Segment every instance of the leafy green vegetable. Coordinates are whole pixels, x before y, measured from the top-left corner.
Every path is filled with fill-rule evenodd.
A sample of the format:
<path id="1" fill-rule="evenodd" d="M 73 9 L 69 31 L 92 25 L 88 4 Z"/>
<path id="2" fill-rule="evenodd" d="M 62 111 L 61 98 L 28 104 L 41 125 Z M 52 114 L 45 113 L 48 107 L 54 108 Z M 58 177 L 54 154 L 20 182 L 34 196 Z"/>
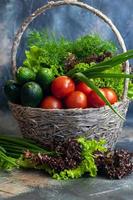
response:
<path id="1" fill-rule="evenodd" d="M 90 67 L 89 64 L 85 64 L 85 65 L 81 63 L 79 65 L 75 66 L 75 68 L 69 71 L 68 74 L 72 75 L 73 74 L 78 71 L 76 70 L 79 69 L 83 70 L 82 72 L 86 73 L 85 74 L 85 75 L 89 75 L 89 73 L 93 73 L 93 72 L 95 73 L 102 72 L 111 68 L 115 67 L 117 65 L 121 64 L 129 59 L 133 58 L 133 50 L 128 50 L 127 52 L 117 55 L 112 58 L 111 58 L 108 60 L 106 60 L 97 64 L 92 63 L 94 64 Z M 85 66 L 82 66 L 83 65 Z"/>
<path id="2" fill-rule="evenodd" d="M 132 101 L 133 99 L 133 84 L 130 80 L 128 90 L 128 99 L 129 97 Z"/>
<path id="3" fill-rule="evenodd" d="M 23 62 L 23 66 L 27 67 L 34 70 L 36 72 L 38 71 L 40 67 L 48 67 L 53 69 L 55 73 L 55 75 L 61 75 L 65 73 L 64 64 L 65 59 L 68 57 L 69 53 L 75 54 L 81 63 L 81 60 L 87 56 L 91 55 L 95 53 L 95 54 L 99 55 L 107 51 L 114 53 L 116 52 L 116 47 L 110 42 L 105 41 L 101 39 L 98 35 L 88 35 L 80 38 L 74 41 L 69 41 L 62 37 L 58 39 L 56 37 L 54 34 L 51 34 L 45 31 L 37 32 L 38 31 L 34 31 L 29 34 L 28 41 L 29 50 L 25 52 L 26 56 L 26 60 Z"/>
<path id="4" fill-rule="evenodd" d="M 4 145 L 6 144 L 8 148 L 4 149 L 3 147 L 0 148 L 0 169 L 9 170 L 11 170 L 15 168 L 24 168 L 39 169 L 44 170 L 50 174 L 54 178 L 58 179 L 62 179 L 64 180 L 70 178 L 78 178 L 85 174 L 85 173 L 89 173 L 90 176 L 95 177 L 97 174 L 97 168 L 94 159 L 94 152 L 97 151 L 103 152 L 107 150 L 105 146 L 105 141 L 103 140 L 98 141 L 94 140 L 88 140 L 82 137 L 78 138 L 77 139 L 77 140 L 80 144 L 82 148 L 81 157 L 82 155 L 82 161 L 76 169 L 66 170 L 62 171 L 58 173 L 44 164 L 40 165 L 36 165 L 36 161 L 35 163 L 23 157 L 22 152 L 21 152 L 23 145 L 28 144 L 28 147 L 35 147 L 32 142 L 33 141 L 29 142 L 27 140 L 23 139 L 20 140 L 17 138 L 5 136 L 0 136 L 0 143 L 1 141 L 3 146 Z M 43 147 L 41 152 L 39 148 L 38 151 L 39 152 L 35 151 L 37 153 L 46 153 L 45 149 L 44 150 Z M 16 144 L 14 145 L 9 146 L 9 142 L 11 142 L 12 140 L 12 144 Z M 19 157 L 14 159 L 14 155 L 19 155 Z M 17 150 L 21 151 L 16 152 L 16 148 L 17 146 Z M 38 146 L 34 149 L 37 150 Z M 51 154 L 53 153 L 52 151 Z"/>
<path id="5" fill-rule="evenodd" d="M 28 160 L 23 160 L 23 157 L 20 158 L 18 162 L 19 162 L 19 165 L 23 168 L 33 168 L 43 170 L 50 174 L 54 179 L 61 180 L 65 180 L 69 179 L 78 178 L 87 173 L 89 173 L 90 176 L 95 177 L 97 174 L 97 168 L 94 159 L 94 155 L 92 154 L 96 151 L 104 152 L 108 150 L 106 149 L 105 144 L 105 140 L 95 141 L 97 140 L 88 140 L 82 137 L 81 137 L 77 139 L 80 144 L 81 144 L 82 148 L 82 156 L 83 160 L 82 161 L 78 167 L 74 169 L 61 171 L 62 172 L 58 173 L 54 170 L 43 164 L 44 165 L 36 165 Z"/>
<path id="6" fill-rule="evenodd" d="M 113 67 L 126 61 L 129 59 L 131 59 L 133 56 L 133 50 L 128 50 L 127 52 L 123 53 L 120 54 L 115 56 L 108 60 L 106 60 L 97 64 L 95 64 L 97 65 L 92 67 L 92 71 L 95 70 L 98 72 L 99 67 L 103 67 L 103 71 L 108 68 L 106 67 L 108 66 Z M 105 69 L 104 68 L 105 66 Z M 101 72 L 101 69 L 100 70 Z"/>
<path id="7" fill-rule="evenodd" d="M 80 59 L 78 60 L 82 60 L 86 57 L 94 54 L 99 55 L 100 55 L 107 51 L 114 53 L 118 50 L 117 49 L 114 44 L 110 41 L 106 41 L 101 39 L 98 35 L 88 35 L 81 37 L 74 42 L 72 48 L 72 53 L 73 53 Z"/>
<path id="8" fill-rule="evenodd" d="M 103 140 L 98 141 L 94 140 L 88 140 L 82 137 L 80 137 L 79 139 L 78 137 L 78 142 L 81 144 L 82 148 L 82 157 L 83 159 L 81 163 L 76 169 L 66 170 L 63 171 L 59 173 L 53 172 L 53 178 L 57 179 L 58 180 L 66 180 L 70 178 L 72 179 L 74 178 L 78 178 L 85 174 L 85 173 L 89 173 L 90 176 L 95 177 L 97 174 L 97 168 L 94 159 L 93 153 L 96 151 L 104 152 L 108 149 L 105 148 L 105 143 L 107 143 Z"/>
<path id="9" fill-rule="evenodd" d="M 32 31 L 29 35 L 28 41 L 30 50 L 25 52 L 26 54 L 26 59 L 23 64 L 25 66 L 34 69 L 34 71 L 39 71 L 37 70 L 41 67 L 48 67 L 54 69 L 55 75 L 63 74 L 64 73 L 63 64 L 64 60 L 67 56 L 71 49 L 71 42 L 68 41 L 63 38 L 64 37 L 61 38 L 57 41 L 54 35 L 48 34 L 48 33 L 43 31 L 41 32 Z"/>

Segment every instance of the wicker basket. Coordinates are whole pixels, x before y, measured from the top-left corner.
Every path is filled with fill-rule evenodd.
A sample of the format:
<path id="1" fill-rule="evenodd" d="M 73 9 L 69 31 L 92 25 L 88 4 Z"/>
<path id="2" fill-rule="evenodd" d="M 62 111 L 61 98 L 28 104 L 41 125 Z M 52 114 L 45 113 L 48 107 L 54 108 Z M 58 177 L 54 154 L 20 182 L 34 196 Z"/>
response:
<path id="1" fill-rule="evenodd" d="M 30 138 L 51 148 L 52 148 L 55 143 L 66 139 L 70 137 L 73 137 L 81 135 L 87 138 L 104 138 L 107 140 L 107 144 L 109 148 L 113 148 L 113 147 L 121 133 L 124 121 L 120 118 L 107 106 L 100 108 L 78 109 L 65 109 L 55 110 L 26 107 L 22 107 L 21 105 L 17 105 L 12 103 L 9 103 L 10 108 L 14 116 L 17 120 L 22 133 L 25 138 Z M 100 11 L 84 3 L 72 0 L 61 0 L 63 1 L 50 2 L 46 4 L 38 9 L 30 16 L 24 21 L 17 33 L 13 44 L 12 53 L 12 68 L 13 74 L 15 77 L 16 67 L 16 60 L 17 50 L 20 43 L 21 38 L 24 32 L 30 23 L 38 16 L 43 13 L 47 10 L 63 5 L 68 5 L 77 6 L 87 10 L 98 16 L 105 22 L 109 25 L 116 36 L 120 45 L 121 45 L 123 52 L 127 52 L 125 44 L 121 35 L 111 20 Z M 115 109 L 120 112 L 125 118 L 129 103 L 126 97 L 127 97 L 128 84 L 128 80 L 125 80 L 122 101 L 114 104 Z M 129 73 L 129 65 L 128 60 L 125 65 L 125 73 Z"/>

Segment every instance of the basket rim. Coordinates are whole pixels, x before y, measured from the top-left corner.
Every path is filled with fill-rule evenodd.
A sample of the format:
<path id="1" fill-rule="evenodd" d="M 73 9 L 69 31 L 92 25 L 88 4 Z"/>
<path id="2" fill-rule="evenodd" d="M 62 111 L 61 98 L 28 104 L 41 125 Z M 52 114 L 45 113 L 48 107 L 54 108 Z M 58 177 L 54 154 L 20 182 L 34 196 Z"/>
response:
<path id="1" fill-rule="evenodd" d="M 95 111 L 110 110 L 109 106 L 107 105 L 104 106 L 99 108 L 83 108 L 85 109 L 80 108 L 66 109 L 65 108 L 61 109 L 45 109 L 37 107 L 37 108 L 32 107 L 24 106 L 10 102 L 9 100 L 8 103 L 9 106 L 13 106 L 17 108 L 20 108 L 28 110 L 32 110 L 44 112 L 53 112 L 54 114 L 54 112 L 58 113 L 56 112 L 60 113 L 67 112 L 65 113 L 73 112 L 78 113 L 82 111 L 82 112 L 91 111 L 89 112 Z M 125 99 L 121 101 L 119 101 L 117 102 L 112 105 L 114 108 L 117 107 L 123 103 L 129 103 L 130 101 L 129 99 Z"/>

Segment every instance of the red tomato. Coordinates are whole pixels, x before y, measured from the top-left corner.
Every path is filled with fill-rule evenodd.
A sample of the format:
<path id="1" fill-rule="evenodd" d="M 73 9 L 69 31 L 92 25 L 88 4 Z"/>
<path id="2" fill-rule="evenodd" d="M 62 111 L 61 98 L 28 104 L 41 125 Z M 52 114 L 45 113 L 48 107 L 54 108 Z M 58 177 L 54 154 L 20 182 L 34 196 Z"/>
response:
<path id="1" fill-rule="evenodd" d="M 60 100 L 52 96 L 47 96 L 49 97 L 44 98 L 41 104 L 41 108 L 48 109 L 61 109 L 62 108 L 62 104 Z"/>
<path id="2" fill-rule="evenodd" d="M 110 88 L 102 88 L 104 92 L 106 97 L 111 104 L 113 104 L 118 101 L 118 98 L 114 90 Z"/>
<path id="3" fill-rule="evenodd" d="M 93 91 L 89 94 L 91 95 L 88 95 L 88 102 L 89 106 L 87 107 L 101 107 L 106 105 L 106 103 L 99 97 L 95 91 Z M 99 89 L 102 93 L 107 99 L 111 104 L 113 104 L 118 101 L 118 98 L 116 94 L 113 89 L 109 88 L 101 88 Z"/>
<path id="4" fill-rule="evenodd" d="M 87 105 L 88 109 L 89 108 L 93 107 L 91 104 L 89 96 L 87 96 L 88 107 Z"/>
<path id="5" fill-rule="evenodd" d="M 99 97 L 95 91 L 91 91 L 89 95 L 88 96 L 88 102 L 89 106 L 87 107 L 94 107 L 95 108 L 104 106 L 106 103 Z M 104 96 L 105 96 L 105 93 L 103 89 L 101 88 L 99 89 Z"/>
<path id="6" fill-rule="evenodd" d="M 66 76 L 61 76 L 59 77 L 58 77 L 55 79 L 54 80 L 52 83 L 51 88 L 52 94 L 56 97 L 61 99 L 65 97 L 75 90 L 75 86 L 74 81 L 70 78 Z"/>
<path id="7" fill-rule="evenodd" d="M 67 108 L 86 108 L 87 106 L 87 97 L 83 92 L 79 91 L 75 91 L 73 92 L 66 97 L 65 102 Z"/>
<path id="8" fill-rule="evenodd" d="M 87 86 L 88 85 L 83 82 L 79 82 L 76 86 L 76 90 L 79 91 L 83 92 L 84 94 L 89 95 L 89 93 L 93 90 L 91 88 Z"/>

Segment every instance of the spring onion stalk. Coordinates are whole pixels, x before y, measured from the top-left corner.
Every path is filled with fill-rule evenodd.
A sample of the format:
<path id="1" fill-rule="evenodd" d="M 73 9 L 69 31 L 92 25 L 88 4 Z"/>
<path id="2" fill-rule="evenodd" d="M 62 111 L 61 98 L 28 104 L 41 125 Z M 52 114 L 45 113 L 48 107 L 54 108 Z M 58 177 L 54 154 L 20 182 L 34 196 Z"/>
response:
<path id="1" fill-rule="evenodd" d="M 34 142 L 24 139 L 16 137 L 6 136 L 0 135 L 0 143 L 1 147 L 8 151 L 8 153 L 10 152 L 14 152 L 18 154 L 19 153 L 20 155 L 24 153 L 27 149 L 34 153 L 40 152 L 43 153 L 50 155 L 55 154 L 55 152 L 49 151 L 35 144 L 34 143 Z"/>

